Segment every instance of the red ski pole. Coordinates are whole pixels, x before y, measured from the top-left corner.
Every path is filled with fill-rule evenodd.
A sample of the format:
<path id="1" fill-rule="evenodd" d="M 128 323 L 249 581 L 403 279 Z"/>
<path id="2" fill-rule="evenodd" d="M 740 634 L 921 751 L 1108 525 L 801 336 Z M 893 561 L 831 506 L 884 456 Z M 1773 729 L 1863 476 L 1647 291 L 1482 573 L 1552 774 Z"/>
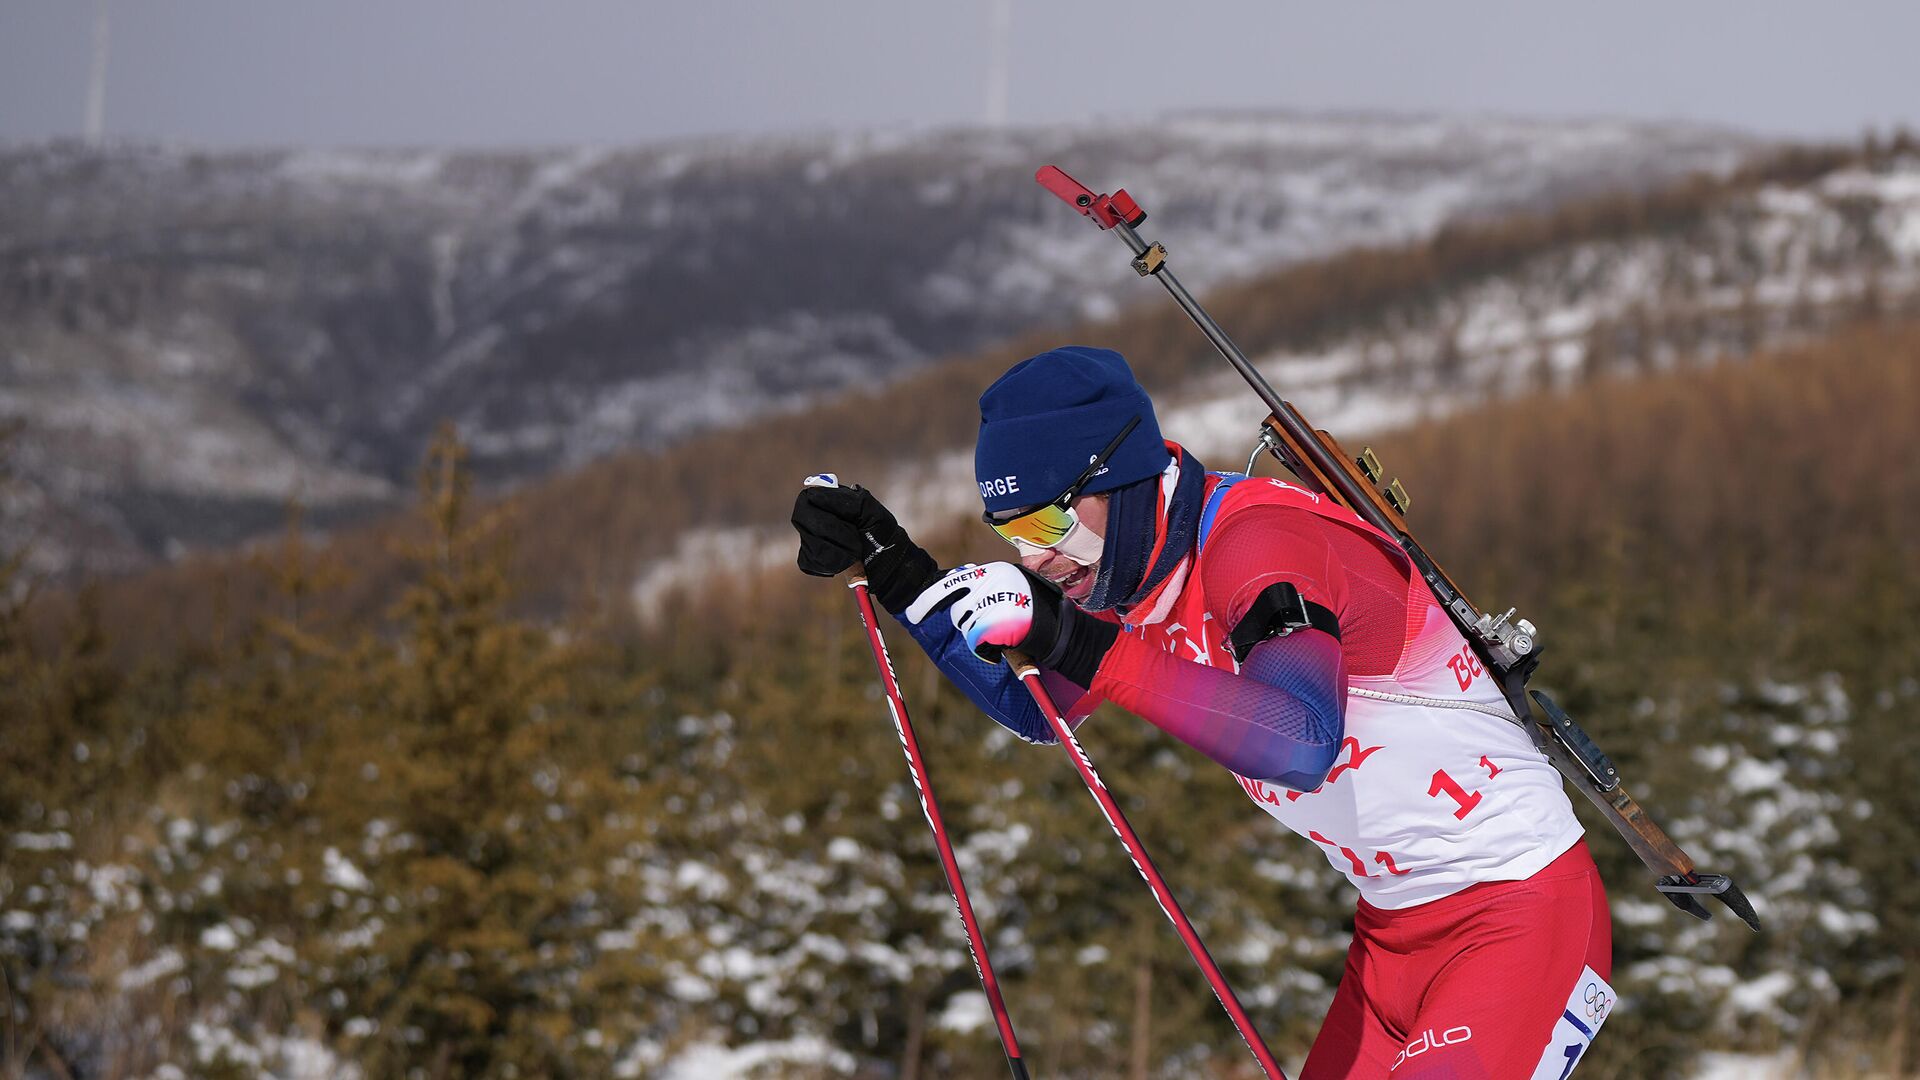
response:
<path id="1" fill-rule="evenodd" d="M 1274 1080 L 1287 1080 L 1285 1075 L 1147 853 L 1040 680 L 1039 670 L 1028 656 L 1015 649 L 1005 649 L 1003 658 L 1024 684 L 1060 742 L 1067 747 L 1076 768 L 1113 831 L 1119 837 L 1133 863 L 1211 985 L 1216 996 L 1266 1075 Z"/>
<path id="2" fill-rule="evenodd" d="M 904 751 L 921 806 L 932 831 L 948 885 L 966 934 L 969 949 L 997 1026 L 1014 1080 L 1028 1080 L 1028 1074 L 972 907 L 966 892 L 963 878 L 935 799 L 928 776 L 877 620 L 863 569 L 857 564 L 842 575 L 854 595 L 879 672 L 892 720 Z"/>

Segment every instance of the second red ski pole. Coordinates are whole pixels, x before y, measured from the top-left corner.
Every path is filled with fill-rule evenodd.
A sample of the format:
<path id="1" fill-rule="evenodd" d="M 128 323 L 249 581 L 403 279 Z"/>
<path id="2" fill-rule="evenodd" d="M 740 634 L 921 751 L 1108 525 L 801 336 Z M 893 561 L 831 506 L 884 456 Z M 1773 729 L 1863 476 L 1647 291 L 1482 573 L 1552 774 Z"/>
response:
<path id="1" fill-rule="evenodd" d="M 1068 749 L 1075 766 L 1111 828 L 1121 840 L 1131 860 L 1209 982 L 1210 986 L 1264 1072 L 1274 1080 L 1287 1079 L 1199 936 L 1096 771 L 1040 679 L 1039 670 L 1028 656 L 1014 649 L 1006 649 L 1002 657 L 1030 693 L 1059 741 Z"/>

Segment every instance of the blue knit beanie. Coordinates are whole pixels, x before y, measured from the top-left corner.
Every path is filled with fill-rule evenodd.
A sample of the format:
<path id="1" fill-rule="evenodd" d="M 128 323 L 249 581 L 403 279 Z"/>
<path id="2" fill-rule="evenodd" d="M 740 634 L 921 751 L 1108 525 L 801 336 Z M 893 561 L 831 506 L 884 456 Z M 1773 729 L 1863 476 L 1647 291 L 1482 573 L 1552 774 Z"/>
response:
<path id="1" fill-rule="evenodd" d="M 1084 346 L 1063 346 L 1020 362 L 988 387 L 980 398 L 981 424 L 976 445 L 976 477 L 988 513 L 1031 507 L 1058 497 L 1135 415 L 1141 420 L 1083 491 L 1096 494 L 1160 474 L 1171 461 L 1147 395 L 1119 352 Z"/>

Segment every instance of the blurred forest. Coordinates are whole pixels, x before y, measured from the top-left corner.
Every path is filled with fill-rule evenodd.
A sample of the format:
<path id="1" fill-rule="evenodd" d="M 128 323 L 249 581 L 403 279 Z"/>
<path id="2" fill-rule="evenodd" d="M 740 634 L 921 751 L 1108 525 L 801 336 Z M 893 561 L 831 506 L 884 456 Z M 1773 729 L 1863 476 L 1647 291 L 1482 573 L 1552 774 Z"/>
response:
<path id="1" fill-rule="evenodd" d="M 790 573 L 707 579 L 650 625 L 625 617 L 594 554 L 603 530 L 659 530 L 757 512 L 809 431 L 933 449 L 964 436 L 914 404 L 930 391 L 967 395 L 1021 343 L 894 391 L 769 425 L 764 440 L 701 443 L 517 501 L 474 500 L 458 442 L 443 432 L 421 469 L 417 510 L 408 525 L 318 546 L 293 523 L 281 545 L 139 582 L 50 596 L 20 576 L 18 552 L 0 571 L 0 967 L 10 1005 L 0 1029 L 0 1077 L 149 1077 L 356 1074 L 374 1077 L 648 1076 L 690 1045 L 758 1042 L 811 1049 L 779 1076 L 988 1077 L 1004 1069 L 846 591 Z M 1636 793 L 1705 867 L 1735 872 L 1759 906 L 1767 931 L 1689 920 L 1660 901 L 1625 848 L 1597 821 L 1591 839 L 1614 897 L 1618 1010 L 1582 1077 L 1680 1076 L 1701 1048 L 1784 1053 L 1826 1077 L 1903 1074 L 1920 1064 L 1920 798 L 1909 778 L 1920 694 L 1919 323 L 1879 310 L 1813 341 L 1748 359 L 1595 368 L 1578 386 L 1537 391 L 1403 431 L 1374 445 L 1415 495 L 1414 527 L 1483 608 L 1516 604 L 1544 630 L 1547 686 L 1617 758 Z M 1021 745 L 975 713 L 897 633 L 895 660 L 1032 1068 L 1042 1076 L 1247 1076 L 1252 1064 L 1058 750 Z M 1273 1046 L 1297 1064 L 1340 972 L 1352 894 L 1319 854 L 1250 809 L 1232 779 L 1124 714 L 1104 712 L 1083 729 L 1088 748 Z M 1318 320 L 1514 257 L 1543 231 L 1682 227 L 1690 194 L 1597 203 L 1575 216 L 1452 231 L 1413 252 L 1358 253 L 1313 290 L 1223 299 L 1214 310 L 1250 341 L 1313 333 Z M 1141 334 L 1147 365 L 1182 363 L 1194 349 L 1162 314 L 1142 315 L 1115 333 Z"/>

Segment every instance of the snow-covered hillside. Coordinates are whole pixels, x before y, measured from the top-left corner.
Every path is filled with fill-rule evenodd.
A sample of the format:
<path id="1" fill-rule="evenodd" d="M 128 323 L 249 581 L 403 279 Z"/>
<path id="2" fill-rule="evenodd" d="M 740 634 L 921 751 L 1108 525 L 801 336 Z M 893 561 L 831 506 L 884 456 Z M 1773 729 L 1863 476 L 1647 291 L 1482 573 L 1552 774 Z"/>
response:
<path id="1" fill-rule="evenodd" d="M 1147 203 L 1197 288 L 1343 248 L 1420 237 L 1450 218 L 1727 168 L 1754 144 L 1735 132 L 1674 125 L 1433 117 L 1205 114 L 1093 126 L 696 141 L 633 149 L 543 153 L 299 152 L 212 153 L 153 147 L 22 146 L 0 153 L 0 415 L 26 424 L 8 454 L 25 485 L 10 496 L 8 518 L 36 536 L 46 568 L 119 569 L 190 547 L 225 544 L 276 526 L 291 496 L 325 524 L 403 490 L 436 423 L 457 423 L 489 478 L 517 480 L 625 447 L 650 446 L 809 400 L 1041 325 L 1104 317 L 1141 298 L 1109 242 L 1056 207 L 1029 179 L 1049 160 L 1104 188 L 1124 184 Z"/>

